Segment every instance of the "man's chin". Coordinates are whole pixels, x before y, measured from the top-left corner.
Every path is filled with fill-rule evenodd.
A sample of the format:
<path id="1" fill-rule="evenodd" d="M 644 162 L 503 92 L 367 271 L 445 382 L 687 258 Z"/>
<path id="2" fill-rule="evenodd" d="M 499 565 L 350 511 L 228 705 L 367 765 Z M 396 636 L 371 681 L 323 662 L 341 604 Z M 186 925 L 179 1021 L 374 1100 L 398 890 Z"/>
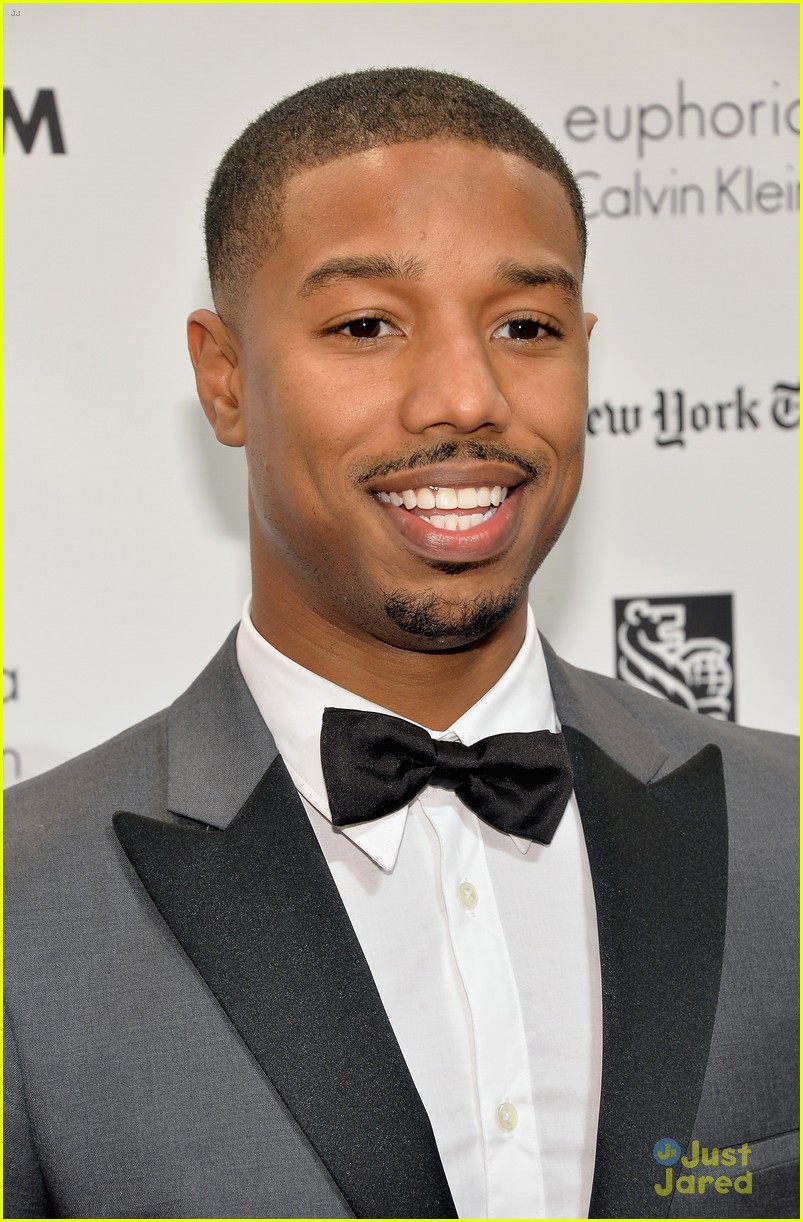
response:
<path id="1" fill-rule="evenodd" d="M 407 647 L 413 650 L 429 651 L 450 650 L 472 644 L 494 632 L 518 607 L 527 589 L 517 585 L 505 590 L 481 593 L 472 599 L 450 601 L 433 591 L 414 594 L 397 590 L 386 597 L 384 607 L 387 616 L 409 639 Z"/>

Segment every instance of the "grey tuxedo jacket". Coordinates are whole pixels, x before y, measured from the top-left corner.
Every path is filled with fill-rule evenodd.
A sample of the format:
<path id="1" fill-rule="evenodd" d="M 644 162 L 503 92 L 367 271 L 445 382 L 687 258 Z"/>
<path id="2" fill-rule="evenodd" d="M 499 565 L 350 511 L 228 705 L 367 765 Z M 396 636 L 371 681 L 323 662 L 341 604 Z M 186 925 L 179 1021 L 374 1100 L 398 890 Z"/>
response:
<path id="1" fill-rule="evenodd" d="M 233 634 L 200 678 L 172 707 L 73 762 L 9 791 L 6 806 L 6 1217 L 454 1217 L 455 1210 L 428 1120 L 302 805 L 236 666 Z M 796 1216 L 796 979 L 795 755 L 791 739 L 713 722 L 613 681 L 571 668 L 548 653 L 550 677 L 569 746 L 595 890 L 603 987 L 603 1076 L 591 1217 Z M 750 1144 L 751 1192 L 656 1193 L 667 1177 L 651 1153 L 662 1138 L 711 1150 Z"/>

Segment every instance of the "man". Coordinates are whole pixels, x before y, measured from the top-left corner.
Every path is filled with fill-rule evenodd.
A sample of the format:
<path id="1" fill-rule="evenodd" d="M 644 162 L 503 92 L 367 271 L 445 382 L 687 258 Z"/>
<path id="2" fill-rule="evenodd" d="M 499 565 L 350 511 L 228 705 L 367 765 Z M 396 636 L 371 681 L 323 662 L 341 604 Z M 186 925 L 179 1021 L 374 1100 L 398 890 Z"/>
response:
<path id="1" fill-rule="evenodd" d="M 787 739 L 714 723 L 558 661 L 539 640 L 526 605 L 529 580 L 563 528 L 579 488 L 583 457 L 588 339 L 595 320 L 580 304 L 585 236 L 581 196 L 559 153 L 518 110 L 473 82 L 424 70 L 383 70 L 332 78 L 287 99 L 252 124 L 223 158 L 207 201 L 207 241 L 215 310 L 191 315 L 188 340 L 201 402 L 220 442 L 247 449 L 253 588 L 242 622 L 201 677 L 170 709 L 75 762 L 15 790 L 8 812 L 6 1216 L 794 1216 L 792 753 Z"/>

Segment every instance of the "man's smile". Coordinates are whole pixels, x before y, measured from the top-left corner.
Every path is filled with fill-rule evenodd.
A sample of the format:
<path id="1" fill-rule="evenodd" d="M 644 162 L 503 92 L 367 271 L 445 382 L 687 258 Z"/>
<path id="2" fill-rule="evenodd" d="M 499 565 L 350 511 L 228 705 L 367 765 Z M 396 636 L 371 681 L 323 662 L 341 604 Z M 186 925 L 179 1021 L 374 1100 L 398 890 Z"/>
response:
<path id="1" fill-rule="evenodd" d="M 507 551 L 517 535 L 521 521 L 521 488 L 525 482 L 520 471 L 507 464 L 493 463 L 444 464 L 437 467 L 396 474 L 369 491 L 392 530 L 401 532 L 406 541 L 427 558 L 458 560 L 465 562 L 489 561 Z"/>

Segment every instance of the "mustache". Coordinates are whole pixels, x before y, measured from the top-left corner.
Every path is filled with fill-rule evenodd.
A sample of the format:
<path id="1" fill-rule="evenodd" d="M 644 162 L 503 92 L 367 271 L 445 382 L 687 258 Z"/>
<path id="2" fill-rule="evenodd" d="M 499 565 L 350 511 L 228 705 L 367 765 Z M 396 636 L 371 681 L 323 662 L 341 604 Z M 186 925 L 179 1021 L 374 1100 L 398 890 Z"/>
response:
<path id="1" fill-rule="evenodd" d="M 354 473 L 357 484 L 363 484 L 390 475 L 438 464 L 451 459 L 467 459 L 504 462 L 516 466 L 529 478 L 537 478 L 545 472 L 549 465 L 545 455 L 538 453 L 524 455 L 499 444 L 477 440 L 437 442 L 430 447 L 420 448 L 404 456 L 398 456 L 379 461 L 367 469 L 360 469 Z"/>

